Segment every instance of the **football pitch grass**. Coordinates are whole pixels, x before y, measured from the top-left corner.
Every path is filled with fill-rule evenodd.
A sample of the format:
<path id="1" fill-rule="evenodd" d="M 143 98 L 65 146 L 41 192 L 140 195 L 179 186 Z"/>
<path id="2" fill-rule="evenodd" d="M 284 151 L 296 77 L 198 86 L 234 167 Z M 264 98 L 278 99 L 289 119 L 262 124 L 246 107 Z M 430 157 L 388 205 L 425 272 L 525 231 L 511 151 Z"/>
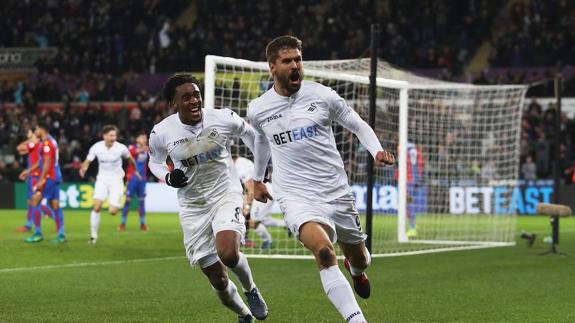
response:
<path id="1" fill-rule="evenodd" d="M 55 236 L 54 223 L 46 218 L 43 222 L 45 241 L 32 245 L 22 242 L 29 235 L 15 232 L 15 228 L 23 224 L 25 212 L 17 210 L 0 210 L 0 322 L 236 322 L 236 316 L 220 304 L 200 270 L 190 268 L 184 254 L 181 231 L 176 214 L 148 214 L 150 232 L 139 232 L 136 212 L 130 214 L 127 231 L 120 233 L 116 229 L 120 219 L 103 212 L 99 240 L 96 246 L 88 245 L 89 212 L 66 211 L 67 244 L 53 245 L 49 240 Z M 539 235 L 531 249 L 517 236 L 517 246 L 508 247 L 373 259 L 368 272 L 372 285 L 372 296 L 367 300 L 357 299 L 369 322 L 574 322 L 575 315 L 575 218 L 561 219 L 561 241 L 558 249 L 570 256 L 538 256 L 550 247 L 542 239 L 551 233 L 548 217 L 517 217 L 517 231 L 526 230 Z M 324 294 L 316 267 L 313 260 L 251 259 L 250 263 L 255 279 L 271 310 L 267 322 L 344 322 Z"/>

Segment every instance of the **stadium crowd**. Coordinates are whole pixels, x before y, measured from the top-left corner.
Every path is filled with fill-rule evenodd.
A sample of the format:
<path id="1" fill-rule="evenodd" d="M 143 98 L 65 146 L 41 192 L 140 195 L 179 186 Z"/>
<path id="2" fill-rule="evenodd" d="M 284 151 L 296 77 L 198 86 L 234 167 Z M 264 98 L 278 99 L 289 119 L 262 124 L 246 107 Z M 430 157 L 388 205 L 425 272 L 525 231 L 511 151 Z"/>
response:
<path id="1" fill-rule="evenodd" d="M 48 120 L 61 146 L 61 159 L 66 180 L 76 180 L 79 163 L 85 156 L 87 147 L 99 138 L 98 134 L 103 124 L 115 123 L 123 130 L 120 140 L 130 141 L 140 131 L 146 132 L 168 112 L 158 100 L 158 95 L 133 86 L 140 74 L 159 74 L 182 70 L 203 70 L 203 55 L 210 54 L 239 57 L 254 60 L 264 60 L 263 47 L 270 38 L 286 32 L 283 26 L 291 26 L 290 32 L 305 40 L 305 60 L 346 58 L 368 56 L 370 22 L 381 23 L 381 56 L 393 64 L 406 69 L 446 69 L 442 76 L 449 79 L 461 73 L 483 40 L 488 39 L 493 44 L 489 60 L 491 67 L 540 68 L 515 70 L 501 73 L 484 73 L 473 81 L 480 84 L 532 83 L 552 76 L 552 69 L 574 64 L 575 24 L 575 5 L 569 1 L 516 0 L 504 11 L 501 2 L 481 0 L 451 1 L 388 0 L 382 1 L 321 0 L 270 2 L 263 1 L 197 0 L 194 13 L 187 12 L 189 1 L 179 0 L 111 1 L 107 0 L 35 1 L 5 0 L 3 4 L 3 17 L 0 28 L 9 32 L 0 33 L 0 47 L 57 47 L 59 52 L 54 58 L 36 61 L 37 74 L 28 80 L 14 84 L 0 82 L 0 103 L 15 103 L 15 108 L 0 108 L 0 179 L 15 180 L 24 160 L 15 155 L 15 145 L 22 140 L 26 130 L 40 118 Z M 526 178 L 546 178 L 550 176 L 552 140 L 549 136 L 554 109 L 532 101 L 522 122 L 522 175 Z M 564 169 L 572 170 L 574 119 L 563 119 L 562 147 Z M 105 101 L 137 102 L 136 109 L 108 109 L 96 103 L 86 110 L 73 104 Z M 38 102 L 64 102 L 64 110 L 35 112 Z M 531 88 L 528 96 L 552 96 L 552 82 Z M 571 79 L 565 83 L 564 96 L 575 96 L 575 82 Z M 276 16 L 269 12 L 284 12 Z"/>
<path id="2" fill-rule="evenodd" d="M 490 53 L 489 59 L 492 67 L 526 67 L 541 66 L 574 65 L 575 61 L 573 54 L 575 47 L 575 2 L 566 0 L 555 0 L 551 1 L 539 0 L 513 1 L 510 10 L 508 19 L 502 19 L 495 24 L 490 38 L 494 48 Z"/>
<path id="3" fill-rule="evenodd" d="M 559 67 L 573 63 L 573 55 L 567 55 L 571 49 L 573 29 L 565 27 L 574 22 L 573 5 L 566 1 L 530 1 L 526 11 L 524 1 L 516 0 L 508 15 L 500 15 L 502 3 L 482 0 L 452 1 L 392 1 L 302 1 L 290 0 L 277 3 L 261 2 L 240 2 L 229 0 L 197 0 L 195 14 L 186 13 L 187 0 L 108 1 L 29 1 L 7 0 L 3 5 L 3 18 L 0 27 L 10 32 L 0 34 L 0 47 L 58 47 L 58 55 L 50 59 L 42 59 L 37 62 L 38 75 L 19 86 L 0 84 L 2 96 L 18 96 L 24 87 L 34 88 L 37 101 L 53 101 L 69 95 L 77 101 L 94 100 L 133 100 L 135 95 L 127 90 L 127 84 L 139 73 L 167 73 L 179 70 L 203 70 L 203 57 L 207 54 L 239 57 L 254 60 L 263 60 L 265 42 L 279 34 L 285 33 L 284 26 L 291 26 L 290 32 L 306 40 L 305 60 L 362 57 L 369 55 L 369 26 L 373 21 L 381 24 L 381 49 L 379 55 L 394 65 L 406 69 L 443 71 L 433 76 L 451 79 L 460 76 L 483 40 L 488 39 L 494 44 L 490 56 L 491 67 Z M 536 72 L 516 71 L 494 75 L 487 73 L 473 81 L 480 83 L 529 83 L 550 76 L 550 69 Z M 568 82 L 567 93 L 575 94 L 574 82 Z M 542 47 L 543 55 L 527 49 Z M 569 12 L 559 20 L 557 12 Z M 269 15 L 271 11 L 285 13 L 281 15 Z"/>

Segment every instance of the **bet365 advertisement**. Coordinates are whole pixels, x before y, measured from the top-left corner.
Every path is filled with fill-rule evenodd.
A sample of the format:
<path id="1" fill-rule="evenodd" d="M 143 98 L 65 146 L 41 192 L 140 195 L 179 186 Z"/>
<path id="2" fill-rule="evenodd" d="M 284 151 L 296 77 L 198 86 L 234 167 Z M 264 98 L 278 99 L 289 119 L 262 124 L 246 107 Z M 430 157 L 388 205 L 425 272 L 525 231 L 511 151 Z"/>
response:
<path id="1" fill-rule="evenodd" d="M 411 211 L 417 213 L 436 212 L 456 214 L 534 214 L 537 204 L 541 202 L 551 202 L 553 197 L 553 181 L 540 181 L 520 182 L 515 186 L 460 186 L 438 187 L 426 186 L 412 187 L 408 185 L 409 207 Z M 93 199 L 94 187 L 92 183 L 62 183 L 60 190 L 60 205 L 65 209 L 81 209 L 88 210 L 93 207 Z M 162 183 L 147 183 L 146 209 L 150 212 L 179 212 L 176 190 Z M 373 207 L 375 211 L 386 213 L 396 213 L 398 205 L 398 191 L 396 186 L 390 185 L 376 185 L 374 188 Z M 367 194 L 367 186 L 355 184 L 350 187 L 356 199 L 357 208 L 360 212 L 366 210 Z M 26 208 L 26 185 L 18 182 L 15 186 L 15 207 L 21 209 Z M 131 209 L 137 209 L 137 198 L 132 198 Z M 280 213 L 279 207 L 274 207 L 273 212 Z M 104 207 L 109 207 L 105 202 Z"/>
<path id="2" fill-rule="evenodd" d="M 61 183 L 60 190 L 60 206 L 65 209 L 83 209 L 88 210 L 92 208 L 94 203 L 93 201 L 94 187 L 93 183 L 66 183 Z M 15 206 L 19 209 L 23 209 L 27 207 L 26 201 L 27 191 L 27 185 L 24 183 L 17 183 L 15 186 Z M 133 200 L 130 205 L 131 209 L 137 209 L 137 202 Z M 107 200 L 104 204 L 104 208 L 108 207 Z M 125 197 L 122 198 L 122 204 L 125 200 Z"/>

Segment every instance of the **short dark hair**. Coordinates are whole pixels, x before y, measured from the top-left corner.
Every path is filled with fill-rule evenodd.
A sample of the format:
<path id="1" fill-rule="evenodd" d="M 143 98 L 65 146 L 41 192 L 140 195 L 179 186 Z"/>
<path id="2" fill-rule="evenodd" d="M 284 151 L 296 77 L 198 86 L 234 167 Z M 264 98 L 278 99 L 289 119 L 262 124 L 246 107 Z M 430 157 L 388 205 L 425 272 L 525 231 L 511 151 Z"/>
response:
<path id="1" fill-rule="evenodd" d="M 39 121 L 36 126 L 36 128 L 40 128 L 43 129 L 48 132 L 50 131 L 50 127 L 47 123 L 43 121 Z"/>
<path id="2" fill-rule="evenodd" d="M 102 129 L 102 135 L 104 135 L 110 132 L 111 131 L 116 131 L 117 135 L 119 132 L 119 130 L 117 126 L 113 125 L 105 125 Z"/>
<path id="3" fill-rule="evenodd" d="M 289 35 L 286 35 L 275 38 L 267 44 L 266 49 L 266 58 L 269 63 L 274 63 L 279 56 L 279 50 L 283 48 L 297 49 L 302 51 L 302 41 L 294 36 Z"/>
<path id="4" fill-rule="evenodd" d="M 200 81 L 190 73 L 176 73 L 169 78 L 164 84 L 162 92 L 164 97 L 168 102 L 172 102 L 174 98 L 176 92 L 176 88 L 181 85 L 187 83 L 195 83 L 200 89 Z"/>

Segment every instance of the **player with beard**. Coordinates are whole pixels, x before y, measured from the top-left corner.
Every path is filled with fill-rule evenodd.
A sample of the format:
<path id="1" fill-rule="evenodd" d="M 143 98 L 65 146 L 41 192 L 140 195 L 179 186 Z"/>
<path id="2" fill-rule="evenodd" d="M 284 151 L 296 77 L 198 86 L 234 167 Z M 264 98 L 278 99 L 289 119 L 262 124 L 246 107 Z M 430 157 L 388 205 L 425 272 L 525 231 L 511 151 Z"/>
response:
<path id="1" fill-rule="evenodd" d="M 272 186 L 288 226 L 299 239 L 315 256 L 325 293 L 346 322 L 367 322 L 354 296 L 352 289 L 339 268 L 333 244 L 337 241 L 345 257 L 345 264 L 352 276 L 356 293 L 363 298 L 368 298 L 370 294 L 369 280 L 364 272 L 370 263 L 370 255 L 364 243 L 366 237 L 361 230 L 358 213 L 341 157 L 337 150 L 331 124 L 335 121 L 354 133 L 375 159 L 376 165 L 394 165 L 394 155 L 384 150 L 374 132 L 346 102 L 332 89 L 312 81 L 303 81 L 302 45 L 300 40 L 292 36 L 281 36 L 271 41 L 266 48 L 266 56 L 275 86 L 249 103 L 248 116 L 256 132 L 255 152 L 254 198 L 262 202 L 272 199 L 263 182 L 266 166 L 271 154 L 274 167 Z"/>
<path id="2" fill-rule="evenodd" d="M 268 312 L 267 307 L 254 282 L 246 256 L 238 250 L 245 233 L 245 219 L 242 213 L 242 187 L 233 167 L 230 148 L 233 137 L 239 137 L 252 150 L 255 133 L 250 126 L 235 113 L 228 109 L 202 109 L 202 99 L 198 80 L 190 74 L 175 74 L 164 84 L 164 95 L 170 107 L 175 108 L 177 112 L 155 125 L 150 135 L 150 170 L 157 178 L 164 179 L 167 185 L 178 188 L 177 192 L 180 208 L 180 222 L 183 230 L 186 253 L 192 266 L 199 265 L 202 271 L 206 275 L 222 304 L 239 315 L 239 322 L 253 322 L 253 316 L 259 320 L 266 319 Z M 240 296 L 234 283 L 228 279 L 226 267 L 231 269 L 240 281 L 249 304 L 249 309 Z M 171 172 L 165 163 L 168 155 L 173 162 L 174 168 Z"/>

